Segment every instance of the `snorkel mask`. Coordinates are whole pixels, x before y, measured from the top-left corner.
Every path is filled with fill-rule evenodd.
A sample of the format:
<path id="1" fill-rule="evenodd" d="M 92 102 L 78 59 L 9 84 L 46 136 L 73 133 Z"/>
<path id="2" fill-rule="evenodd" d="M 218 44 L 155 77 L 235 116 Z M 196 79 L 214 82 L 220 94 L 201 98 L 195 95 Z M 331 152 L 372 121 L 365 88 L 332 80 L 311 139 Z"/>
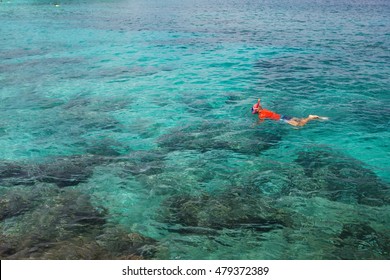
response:
<path id="1" fill-rule="evenodd" d="M 254 114 L 258 113 L 259 107 L 259 103 L 257 103 L 253 105 L 251 109 L 252 114 Z"/>

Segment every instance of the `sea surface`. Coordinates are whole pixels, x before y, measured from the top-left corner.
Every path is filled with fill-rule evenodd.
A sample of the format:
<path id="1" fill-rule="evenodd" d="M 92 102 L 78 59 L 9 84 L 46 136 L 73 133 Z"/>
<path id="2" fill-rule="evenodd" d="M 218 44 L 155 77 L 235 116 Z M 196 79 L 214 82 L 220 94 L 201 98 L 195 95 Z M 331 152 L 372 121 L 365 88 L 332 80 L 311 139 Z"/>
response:
<path id="1" fill-rule="evenodd" d="M 119 0 L 1 0 L 0 5 L 0 258 L 6 259 L 390 259 L 390 2 L 386 0 Z M 303 117 L 312 114 L 330 117 L 327 121 L 312 121 L 299 129 L 282 122 L 265 120 L 259 124 L 249 110 L 260 97 L 263 107 L 288 116 Z"/>

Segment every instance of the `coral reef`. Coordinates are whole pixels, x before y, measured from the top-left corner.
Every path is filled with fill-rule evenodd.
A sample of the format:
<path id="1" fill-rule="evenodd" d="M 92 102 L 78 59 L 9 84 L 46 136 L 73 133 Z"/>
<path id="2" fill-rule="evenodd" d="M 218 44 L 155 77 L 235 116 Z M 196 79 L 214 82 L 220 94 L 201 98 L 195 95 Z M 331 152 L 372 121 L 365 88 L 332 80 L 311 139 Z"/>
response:
<path id="1" fill-rule="evenodd" d="M 239 153 L 251 155 L 255 155 L 274 146 L 282 139 L 282 135 L 281 131 L 273 131 L 249 130 L 248 127 L 239 127 L 241 126 L 227 128 L 230 124 L 227 122 L 222 122 L 211 124 L 209 123 L 193 124 L 187 127 L 176 128 L 169 133 L 162 136 L 157 141 L 160 147 L 167 149 L 168 151 L 191 150 L 197 150 L 201 152 L 204 152 L 212 150 L 228 150 Z M 231 131 L 233 128 L 233 132 L 226 133 L 227 131 Z"/>
<path id="2" fill-rule="evenodd" d="M 92 174 L 94 166 L 101 164 L 107 160 L 102 157 L 86 155 L 80 156 L 57 157 L 42 163 L 5 162 L 0 162 L 0 184 L 5 186 L 20 185 L 32 185 L 39 182 L 53 183 L 60 187 L 73 186 L 86 181 Z"/>
<path id="3" fill-rule="evenodd" d="M 107 209 L 97 208 L 91 204 L 89 196 L 78 191 L 67 189 L 59 189 L 55 186 L 42 184 L 21 192 L 17 197 L 8 190 L 3 196 L 0 204 L 3 222 L 0 226 L 0 259 L 136 259 L 153 258 L 158 249 L 157 241 L 133 232 L 126 232 L 118 226 L 107 224 Z M 24 197 L 22 201 L 15 203 L 20 197 Z"/>
<path id="4" fill-rule="evenodd" d="M 390 255 L 390 235 L 378 232 L 367 224 L 363 223 L 357 223 L 355 224 L 344 224 L 342 231 L 338 237 L 336 244 L 337 248 L 334 253 L 339 259 L 377 259 L 381 258 L 385 259 L 389 259 Z"/>
<path id="5" fill-rule="evenodd" d="M 378 206 L 389 204 L 389 199 L 390 189 L 388 185 L 379 179 L 374 172 L 365 167 L 363 163 L 357 160 L 328 149 L 319 149 L 315 150 L 299 152 L 295 161 L 302 169 L 294 167 L 293 173 L 291 173 L 291 183 L 288 187 L 284 189 L 284 193 L 295 194 L 306 196 L 322 196 L 335 201 L 341 201 L 347 203 L 358 203 L 367 205 Z"/>
<path id="6" fill-rule="evenodd" d="M 194 196 L 183 194 L 179 194 L 168 198 L 163 204 L 165 208 L 162 213 L 160 218 L 165 222 L 171 225 L 181 225 L 188 228 L 182 230 L 189 230 L 193 227 L 208 228 L 220 230 L 226 228 L 244 228 L 262 232 L 285 226 L 290 226 L 292 221 L 287 213 L 282 210 L 274 208 L 269 201 L 261 197 L 255 189 L 247 188 L 231 188 L 223 192 L 216 194 L 202 194 L 198 196 Z M 205 230 L 206 233 L 210 231 Z"/>

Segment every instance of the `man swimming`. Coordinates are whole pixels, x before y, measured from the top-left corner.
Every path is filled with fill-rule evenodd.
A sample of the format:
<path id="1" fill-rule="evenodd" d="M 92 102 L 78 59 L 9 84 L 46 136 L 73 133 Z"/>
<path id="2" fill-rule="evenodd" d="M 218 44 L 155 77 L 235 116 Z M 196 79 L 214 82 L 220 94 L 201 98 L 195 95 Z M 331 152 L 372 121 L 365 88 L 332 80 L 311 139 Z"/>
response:
<path id="1" fill-rule="evenodd" d="M 269 119 L 279 121 L 283 121 L 293 126 L 303 126 L 308 122 L 312 120 L 319 119 L 325 120 L 329 119 L 326 117 L 322 117 L 315 115 L 309 115 L 309 116 L 305 118 L 301 118 L 291 117 L 285 115 L 281 115 L 266 109 L 263 109 L 261 105 L 260 104 L 260 99 L 258 99 L 257 103 L 253 105 L 251 109 L 252 113 L 253 114 L 257 114 L 261 122 L 265 119 Z"/>

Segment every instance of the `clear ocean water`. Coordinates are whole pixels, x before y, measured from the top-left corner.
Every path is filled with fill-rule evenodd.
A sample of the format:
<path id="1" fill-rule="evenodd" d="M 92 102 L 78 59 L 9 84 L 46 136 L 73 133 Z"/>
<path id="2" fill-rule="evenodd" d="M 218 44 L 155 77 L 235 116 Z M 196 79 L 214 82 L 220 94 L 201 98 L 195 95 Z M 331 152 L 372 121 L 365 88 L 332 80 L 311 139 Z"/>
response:
<path id="1" fill-rule="evenodd" d="M 0 6 L 0 259 L 390 259 L 390 131 L 390 2 L 385 0 L 206 0 L 110 0 L 2 0 Z M 314 121 L 298 129 L 281 122 L 265 121 L 259 124 L 249 108 L 260 98 L 264 107 L 282 114 L 299 117 L 315 114 L 329 117 L 329 121 Z"/>

